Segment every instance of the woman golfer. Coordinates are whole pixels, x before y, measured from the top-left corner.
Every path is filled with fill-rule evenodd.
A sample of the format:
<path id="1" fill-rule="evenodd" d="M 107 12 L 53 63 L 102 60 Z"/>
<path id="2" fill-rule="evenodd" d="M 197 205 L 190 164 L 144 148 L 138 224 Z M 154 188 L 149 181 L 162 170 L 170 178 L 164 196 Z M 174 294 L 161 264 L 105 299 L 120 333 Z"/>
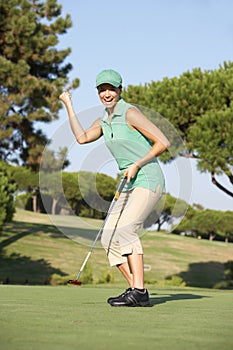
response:
<path id="1" fill-rule="evenodd" d="M 135 107 L 125 102 L 121 97 L 122 85 L 122 78 L 118 72 L 110 69 L 101 71 L 96 78 L 96 86 L 99 97 L 105 108 L 102 118 L 97 119 L 87 130 L 83 129 L 73 109 L 70 92 L 63 92 L 60 96 L 61 101 L 65 104 L 73 133 L 79 144 L 91 143 L 104 135 L 106 145 L 116 160 L 123 180 L 127 176 L 127 182 L 114 208 L 110 214 L 103 230 L 101 242 L 106 251 L 111 266 L 116 266 L 127 280 L 129 287 L 120 296 L 108 298 L 108 303 L 112 306 L 125 306 L 129 307 L 140 306 L 150 306 L 149 292 L 144 288 L 144 275 L 143 250 L 137 232 L 158 201 L 165 190 L 164 177 L 156 157 L 166 150 L 169 146 L 169 142 L 162 132 Z"/>

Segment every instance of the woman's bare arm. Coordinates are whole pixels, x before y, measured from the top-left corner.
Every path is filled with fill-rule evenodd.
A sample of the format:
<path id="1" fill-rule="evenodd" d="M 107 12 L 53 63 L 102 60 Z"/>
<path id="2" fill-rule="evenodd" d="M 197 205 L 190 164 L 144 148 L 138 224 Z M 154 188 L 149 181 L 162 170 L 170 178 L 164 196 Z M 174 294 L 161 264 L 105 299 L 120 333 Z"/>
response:
<path id="1" fill-rule="evenodd" d="M 146 137 L 152 141 L 152 146 L 148 153 L 143 157 L 139 159 L 126 170 L 125 174 L 128 178 L 128 181 L 135 176 L 139 168 L 140 168 L 145 164 L 152 160 L 152 159 L 156 157 L 166 150 L 170 145 L 170 143 L 166 137 L 161 131 L 161 130 L 154 125 L 147 117 L 136 108 L 130 108 L 127 112 L 126 119 L 129 126 L 130 127 L 137 130 Z"/>
<path id="2" fill-rule="evenodd" d="M 64 104 L 66 108 L 69 118 L 71 128 L 74 135 L 76 139 L 79 144 L 83 144 L 92 142 L 96 140 L 102 136 L 102 129 L 100 123 L 100 118 L 95 121 L 88 129 L 84 130 L 77 117 L 74 111 L 74 109 L 72 103 L 71 96 L 69 92 L 63 92 L 59 97 L 60 99 Z"/>

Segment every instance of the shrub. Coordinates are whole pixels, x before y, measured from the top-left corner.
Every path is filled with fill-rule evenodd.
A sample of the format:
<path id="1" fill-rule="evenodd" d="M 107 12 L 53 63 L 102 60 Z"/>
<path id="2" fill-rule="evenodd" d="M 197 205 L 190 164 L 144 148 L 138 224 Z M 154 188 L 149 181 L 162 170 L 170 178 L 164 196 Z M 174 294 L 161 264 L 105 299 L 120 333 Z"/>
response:
<path id="1" fill-rule="evenodd" d="M 15 204 L 17 208 L 24 209 L 27 207 L 27 204 L 31 198 L 31 194 L 29 193 L 24 193 L 17 195 L 17 196 L 15 200 Z M 29 206 L 32 207 L 32 205 Z"/>
<path id="2" fill-rule="evenodd" d="M 14 193 L 16 189 L 16 188 L 15 184 L 11 183 L 8 178 L 7 175 L 0 171 L 0 228 L 2 228 L 3 224 L 12 220 L 15 211 L 14 200 Z"/>
<path id="3" fill-rule="evenodd" d="M 93 275 L 92 271 L 91 264 L 88 262 L 85 266 L 82 273 L 80 280 L 83 284 L 92 284 L 93 282 Z"/>
<path id="4" fill-rule="evenodd" d="M 160 280 L 159 285 L 165 286 L 169 286 L 184 287 L 186 286 L 186 284 L 180 276 L 173 275 L 173 276 L 167 278 L 163 281 L 161 281 Z"/>
<path id="5" fill-rule="evenodd" d="M 70 279 L 69 276 L 63 276 L 56 274 L 52 274 L 49 279 L 49 284 L 53 286 L 60 285 L 66 285 L 68 280 Z"/>
<path id="6" fill-rule="evenodd" d="M 96 283 L 102 284 L 106 283 L 110 283 L 114 282 L 114 275 L 108 270 L 109 271 L 104 271 L 101 276 L 98 280 L 98 282 Z"/>
<path id="7" fill-rule="evenodd" d="M 233 261 L 228 261 L 224 264 L 225 270 L 224 269 L 225 280 L 221 281 L 214 286 L 214 288 L 219 289 L 233 289 Z"/>

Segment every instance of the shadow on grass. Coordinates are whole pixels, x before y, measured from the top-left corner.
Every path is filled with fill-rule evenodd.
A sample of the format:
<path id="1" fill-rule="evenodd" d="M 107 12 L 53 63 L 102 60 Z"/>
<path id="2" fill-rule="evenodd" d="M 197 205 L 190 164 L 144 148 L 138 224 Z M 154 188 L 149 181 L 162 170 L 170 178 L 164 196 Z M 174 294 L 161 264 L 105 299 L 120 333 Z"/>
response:
<path id="1" fill-rule="evenodd" d="M 0 251 L 0 283 L 5 284 L 28 284 L 32 285 L 37 284 L 49 284 L 51 276 L 55 274 L 62 276 L 67 276 L 67 274 L 57 268 L 52 267 L 50 263 L 43 258 L 35 260 L 30 258 L 32 257 L 23 255 L 17 252 L 14 252 L 9 255 L 6 251 L 6 248 L 17 241 L 29 235 L 41 234 L 47 234 L 51 237 L 56 238 L 65 238 L 57 229 L 57 228 L 51 225 L 16 222 L 5 225 L 1 234 Z"/>
<path id="2" fill-rule="evenodd" d="M 162 303 L 170 302 L 176 300 L 180 300 L 197 299 L 206 298 L 206 296 L 192 294 L 186 293 L 173 294 L 167 295 L 163 297 L 160 297 L 161 294 L 158 295 L 158 297 L 154 297 L 152 296 L 157 295 L 156 293 L 152 293 L 150 298 L 151 304 L 151 306 L 155 306 L 159 304 L 164 304 Z"/>
<path id="3" fill-rule="evenodd" d="M 1 240 L 0 245 L 0 250 L 6 247 L 24 237 L 28 235 L 33 235 L 39 233 L 47 234 L 53 238 L 68 238 L 79 243 L 83 243 L 82 239 L 86 243 L 92 243 L 98 233 L 98 229 L 83 228 L 63 226 L 61 225 L 58 227 L 54 225 L 32 223 L 18 222 L 14 222 L 5 226 L 2 234 L 1 235 L 3 238 L 6 237 L 8 238 Z"/>
<path id="4" fill-rule="evenodd" d="M 214 288 L 216 284 L 220 282 L 225 280 L 225 276 L 224 272 L 225 268 L 224 264 L 216 261 L 210 261 L 206 262 L 201 262 L 193 263 L 189 264 L 189 267 L 187 271 L 183 271 L 175 275 L 181 278 L 185 282 L 186 286 L 192 287 L 209 288 Z M 166 278 L 171 280 L 172 275 Z"/>
<path id="5" fill-rule="evenodd" d="M 49 284 L 51 276 L 54 274 L 57 274 L 63 276 L 67 276 L 67 274 L 63 272 L 59 269 L 53 267 L 44 259 L 33 260 L 27 256 L 23 256 L 17 253 L 13 253 L 9 256 L 6 256 L 3 251 L 0 254 L 0 259 L 1 263 L 0 270 L 0 283 L 5 284 L 36 285 L 44 285 Z"/>
<path id="6" fill-rule="evenodd" d="M 23 222 L 13 222 L 13 223 L 5 225 L 1 234 L 1 237 L 8 237 L 5 239 L 1 240 L 0 245 L 0 250 L 15 242 L 24 237 L 31 234 L 33 235 L 39 232 L 43 233 L 48 234 L 52 237 L 57 238 L 64 238 L 56 227 L 52 225 L 27 223 Z"/>
<path id="7" fill-rule="evenodd" d="M 22 239 L 27 236 L 43 235 L 47 235 L 52 238 L 57 239 L 71 239 L 79 242 L 81 238 L 87 243 L 92 242 L 96 236 L 98 229 L 89 229 L 73 227 L 60 226 L 59 229 L 54 225 L 42 224 L 36 223 L 16 222 L 14 221 L 4 226 L 4 227 L 0 237 L 0 283 L 7 284 L 28 284 L 32 285 L 37 284 L 49 284 L 51 276 L 55 274 L 62 276 L 66 276 L 68 275 L 60 270 L 60 269 L 52 267 L 51 264 L 44 259 L 33 260 L 30 256 L 23 255 L 18 252 L 14 252 L 9 255 L 7 252 L 7 247 Z"/>

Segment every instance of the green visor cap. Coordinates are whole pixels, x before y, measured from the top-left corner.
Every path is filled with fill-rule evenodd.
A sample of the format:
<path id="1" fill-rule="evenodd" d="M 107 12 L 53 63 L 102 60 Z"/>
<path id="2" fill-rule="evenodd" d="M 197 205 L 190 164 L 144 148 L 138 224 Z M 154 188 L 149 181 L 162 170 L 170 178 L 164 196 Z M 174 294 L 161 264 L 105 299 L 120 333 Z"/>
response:
<path id="1" fill-rule="evenodd" d="M 96 80 L 96 87 L 97 87 L 102 84 L 107 83 L 112 85 L 117 88 L 122 85 L 122 78 L 120 74 L 114 70 L 108 69 L 109 70 L 104 70 L 97 75 Z"/>

